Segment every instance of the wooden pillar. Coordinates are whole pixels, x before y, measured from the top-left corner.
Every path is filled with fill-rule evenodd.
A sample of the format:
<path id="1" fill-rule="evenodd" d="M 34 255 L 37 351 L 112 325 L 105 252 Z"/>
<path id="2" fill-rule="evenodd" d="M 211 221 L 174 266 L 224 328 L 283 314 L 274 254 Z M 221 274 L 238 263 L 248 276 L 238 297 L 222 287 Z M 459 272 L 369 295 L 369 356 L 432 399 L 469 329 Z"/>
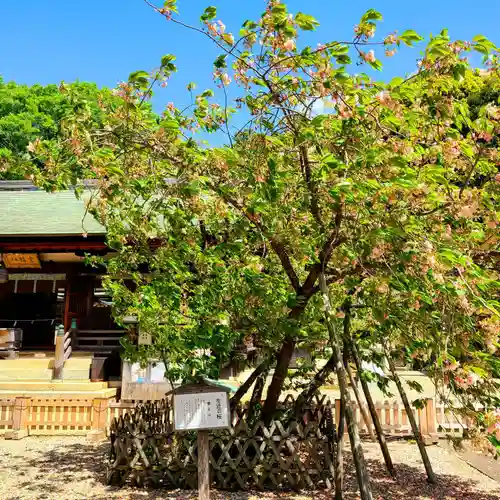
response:
<path id="1" fill-rule="evenodd" d="M 198 484 L 199 500 L 209 500 L 210 496 L 210 481 L 209 458 L 209 431 L 205 430 L 201 430 L 197 432 L 198 455 Z"/>
<path id="2" fill-rule="evenodd" d="M 56 380 L 63 380 L 64 355 L 65 357 L 64 346 L 64 327 L 58 326 L 57 329 L 56 335 L 55 354 L 54 363 L 53 378 Z"/>
<path id="3" fill-rule="evenodd" d="M 435 402 L 433 398 L 429 398 L 426 402 L 425 410 L 426 416 L 426 424 L 427 434 L 424 439 L 425 444 L 435 444 L 439 442 L 439 437 L 437 431 L 437 418 L 436 411 Z"/>
<path id="4" fill-rule="evenodd" d="M 5 434 L 5 439 L 20 439 L 28 435 L 28 426 L 27 426 L 29 414 L 29 409 L 31 405 L 31 398 L 27 397 L 16 397 L 15 402 L 13 416 L 13 425 L 12 430 L 7 431 Z"/>
<path id="5" fill-rule="evenodd" d="M 106 438 L 106 434 L 108 418 L 109 399 L 105 398 L 94 398 L 92 408 L 92 430 L 88 433 L 87 437 L 93 441 L 99 441 Z"/>
<path id="6" fill-rule="evenodd" d="M 336 426 L 337 432 L 339 428 L 341 409 L 341 401 L 340 399 L 336 399 L 335 402 L 335 418 Z M 344 432 L 347 432 L 345 428 Z"/>

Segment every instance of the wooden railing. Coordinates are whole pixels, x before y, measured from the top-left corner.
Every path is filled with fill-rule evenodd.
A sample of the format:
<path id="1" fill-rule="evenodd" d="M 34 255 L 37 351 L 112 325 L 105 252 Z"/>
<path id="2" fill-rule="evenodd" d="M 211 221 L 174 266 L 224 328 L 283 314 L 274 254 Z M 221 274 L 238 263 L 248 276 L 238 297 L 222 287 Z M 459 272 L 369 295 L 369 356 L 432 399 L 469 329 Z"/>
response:
<path id="1" fill-rule="evenodd" d="M 106 352 L 118 350 L 121 348 L 120 343 L 120 339 L 126 332 L 126 330 L 76 330 L 74 334 L 74 350 L 97 352 Z"/>
<path id="2" fill-rule="evenodd" d="M 70 329 L 69 331 L 65 333 L 63 340 L 64 361 L 68 360 L 71 355 L 72 351 L 72 332 Z"/>
<path id="3" fill-rule="evenodd" d="M 71 353 L 71 345 L 72 341 L 71 336 L 71 330 L 65 333 L 63 333 L 62 327 L 61 330 L 56 330 L 55 344 L 55 348 L 54 369 L 53 378 L 60 381 L 63 377 L 63 370 L 65 361 L 70 357 Z"/>
<path id="4" fill-rule="evenodd" d="M 104 430 L 109 428 L 113 419 L 122 416 L 137 405 L 132 402 L 117 402 L 112 399 L 99 398 L 84 399 L 31 398 L 19 397 L 18 398 L 0 399 L 0 435 L 13 430 L 22 431 L 28 434 L 84 434 L 93 430 Z M 422 409 L 414 410 L 422 435 L 441 435 L 460 433 L 472 425 L 471 421 L 462 416 L 453 414 L 442 403 L 436 403 L 434 399 L 429 399 Z M 401 402 L 385 402 L 376 404 L 377 412 L 384 430 L 387 434 L 401 436 L 412 434 L 406 412 Z M 355 405 L 354 415 L 361 432 L 366 430 L 360 411 Z M 338 415 L 340 402 L 338 399 L 333 406 L 334 414 Z"/>

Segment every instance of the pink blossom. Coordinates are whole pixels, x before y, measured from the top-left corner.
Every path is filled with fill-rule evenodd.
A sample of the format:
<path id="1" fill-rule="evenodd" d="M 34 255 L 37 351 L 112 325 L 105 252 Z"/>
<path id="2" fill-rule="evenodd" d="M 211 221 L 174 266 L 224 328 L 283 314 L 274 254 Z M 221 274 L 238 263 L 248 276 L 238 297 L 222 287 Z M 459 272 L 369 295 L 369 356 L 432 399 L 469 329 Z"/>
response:
<path id="1" fill-rule="evenodd" d="M 363 58 L 366 62 L 373 63 L 376 61 L 376 58 L 374 50 L 370 50 L 369 52 L 365 53 L 361 52 Z"/>
<path id="2" fill-rule="evenodd" d="M 209 33 L 215 36 L 216 35 L 218 35 L 218 26 L 214 23 L 208 25 L 208 29 Z"/>
<path id="3" fill-rule="evenodd" d="M 500 422 L 497 422 L 488 427 L 488 433 L 491 434 L 495 435 L 496 439 L 499 440 L 500 440 Z"/>
<path id="4" fill-rule="evenodd" d="M 220 34 L 223 34 L 225 31 L 226 26 L 222 23 L 223 22 L 219 20 L 220 21 L 217 21 L 218 26 L 219 24 L 219 30 Z"/>
<path id="5" fill-rule="evenodd" d="M 171 112 L 174 112 L 175 110 L 175 105 L 171 102 L 170 101 L 167 105 L 167 109 Z"/>
<path id="6" fill-rule="evenodd" d="M 375 247 L 372 249 L 371 256 L 374 260 L 375 259 L 379 258 L 383 253 L 383 249 L 380 247 Z"/>
<path id="7" fill-rule="evenodd" d="M 384 44 L 389 45 L 395 44 L 397 41 L 397 39 L 395 35 L 393 34 L 389 34 L 384 40 Z"/>
<path id="8" fill-rule="evenodd" d="M 473 217 L 474 214 L 477 208 L 473 205 L 467 205 L 462 207 L 458 214 L 460 217 L 469 218 Z"/>
<path id="9" fill-rule="evenodd" d="M 376 98 L 378 102 L 384 106 L 386 106 L 391 102 L 391 98 L 389 92 L 387 91 L 381 91 L 381 92 L 377 94 Z"/>
<path id="10" fill-rule="evenodd" d="M 495 182 L 498 183 L 500 183 L 500 173 L 499 173 L 497 174 L 496 174 L 495 178 Z"/>
<path id="11" fill-rule="evenodd" d="M 227 73 L 223 73 L 221 76 L 221 79 L 224 85 L 229 85 L 231 83 L 231 79 Z"/>
<path id="12" fill-rule="evenodd" d="M 294 50 L 296 46 L 295 42 L 291 37 L 284 42 L 283 47 L 285 50 L 290 51 Z"/>
<path id="13" fill-rule="evenodd" d="M 483 131 L 478 134 L 478 138 L 483 140 L 487 142 L 489 142 L 491 141 L 493 137 L 492 134 Z"/>

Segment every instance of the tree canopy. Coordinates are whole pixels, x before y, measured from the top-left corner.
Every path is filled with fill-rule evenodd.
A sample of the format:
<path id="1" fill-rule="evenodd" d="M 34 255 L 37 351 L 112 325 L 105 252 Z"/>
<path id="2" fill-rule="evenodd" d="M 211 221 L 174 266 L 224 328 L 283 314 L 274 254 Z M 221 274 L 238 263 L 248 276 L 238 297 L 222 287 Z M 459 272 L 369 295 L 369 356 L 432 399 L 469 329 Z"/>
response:
<path id="1" fill-rule="evenodd" d="M 70 115 L 88 113 L 91 125 L 95 130 L 102 126 L 102 111 L 99 104 L 103 101 L 110 98 L 111 94 L 107 89 L 100 89 L 93 83 L 52 84 L 45 86 L 36 84 L 31 86 L 18 84 L 14 82 L 4 82 L 0 77 L 0 179 L 8 179 L 13 180 L 25 178 L 34 161 L 38 170 L 43 168 L 43 164 L 36 160 L 32 154 L 37 141 L 44 141 L 48 144 L 63 140 L 62 131 L 65 126 L 65 121 Z"/>

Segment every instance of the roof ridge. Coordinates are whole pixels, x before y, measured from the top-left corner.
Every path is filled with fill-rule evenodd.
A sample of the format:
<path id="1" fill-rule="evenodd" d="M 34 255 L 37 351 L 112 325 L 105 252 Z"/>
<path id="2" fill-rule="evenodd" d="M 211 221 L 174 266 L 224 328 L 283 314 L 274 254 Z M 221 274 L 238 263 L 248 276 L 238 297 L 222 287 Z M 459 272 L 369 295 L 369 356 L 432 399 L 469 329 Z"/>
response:
<path id="1" fill-rule="evenodd" d="M 35 185 L 32 181 L 24 180 L 0 180 L 0 191 L 46 191 L 41 188 Z M 80 184 L 70 186 L 62 191 L 73 191 L 76 186 L 91 187 L 97 185 L 97 180 L 93 179 L 83 180 Z"/>

